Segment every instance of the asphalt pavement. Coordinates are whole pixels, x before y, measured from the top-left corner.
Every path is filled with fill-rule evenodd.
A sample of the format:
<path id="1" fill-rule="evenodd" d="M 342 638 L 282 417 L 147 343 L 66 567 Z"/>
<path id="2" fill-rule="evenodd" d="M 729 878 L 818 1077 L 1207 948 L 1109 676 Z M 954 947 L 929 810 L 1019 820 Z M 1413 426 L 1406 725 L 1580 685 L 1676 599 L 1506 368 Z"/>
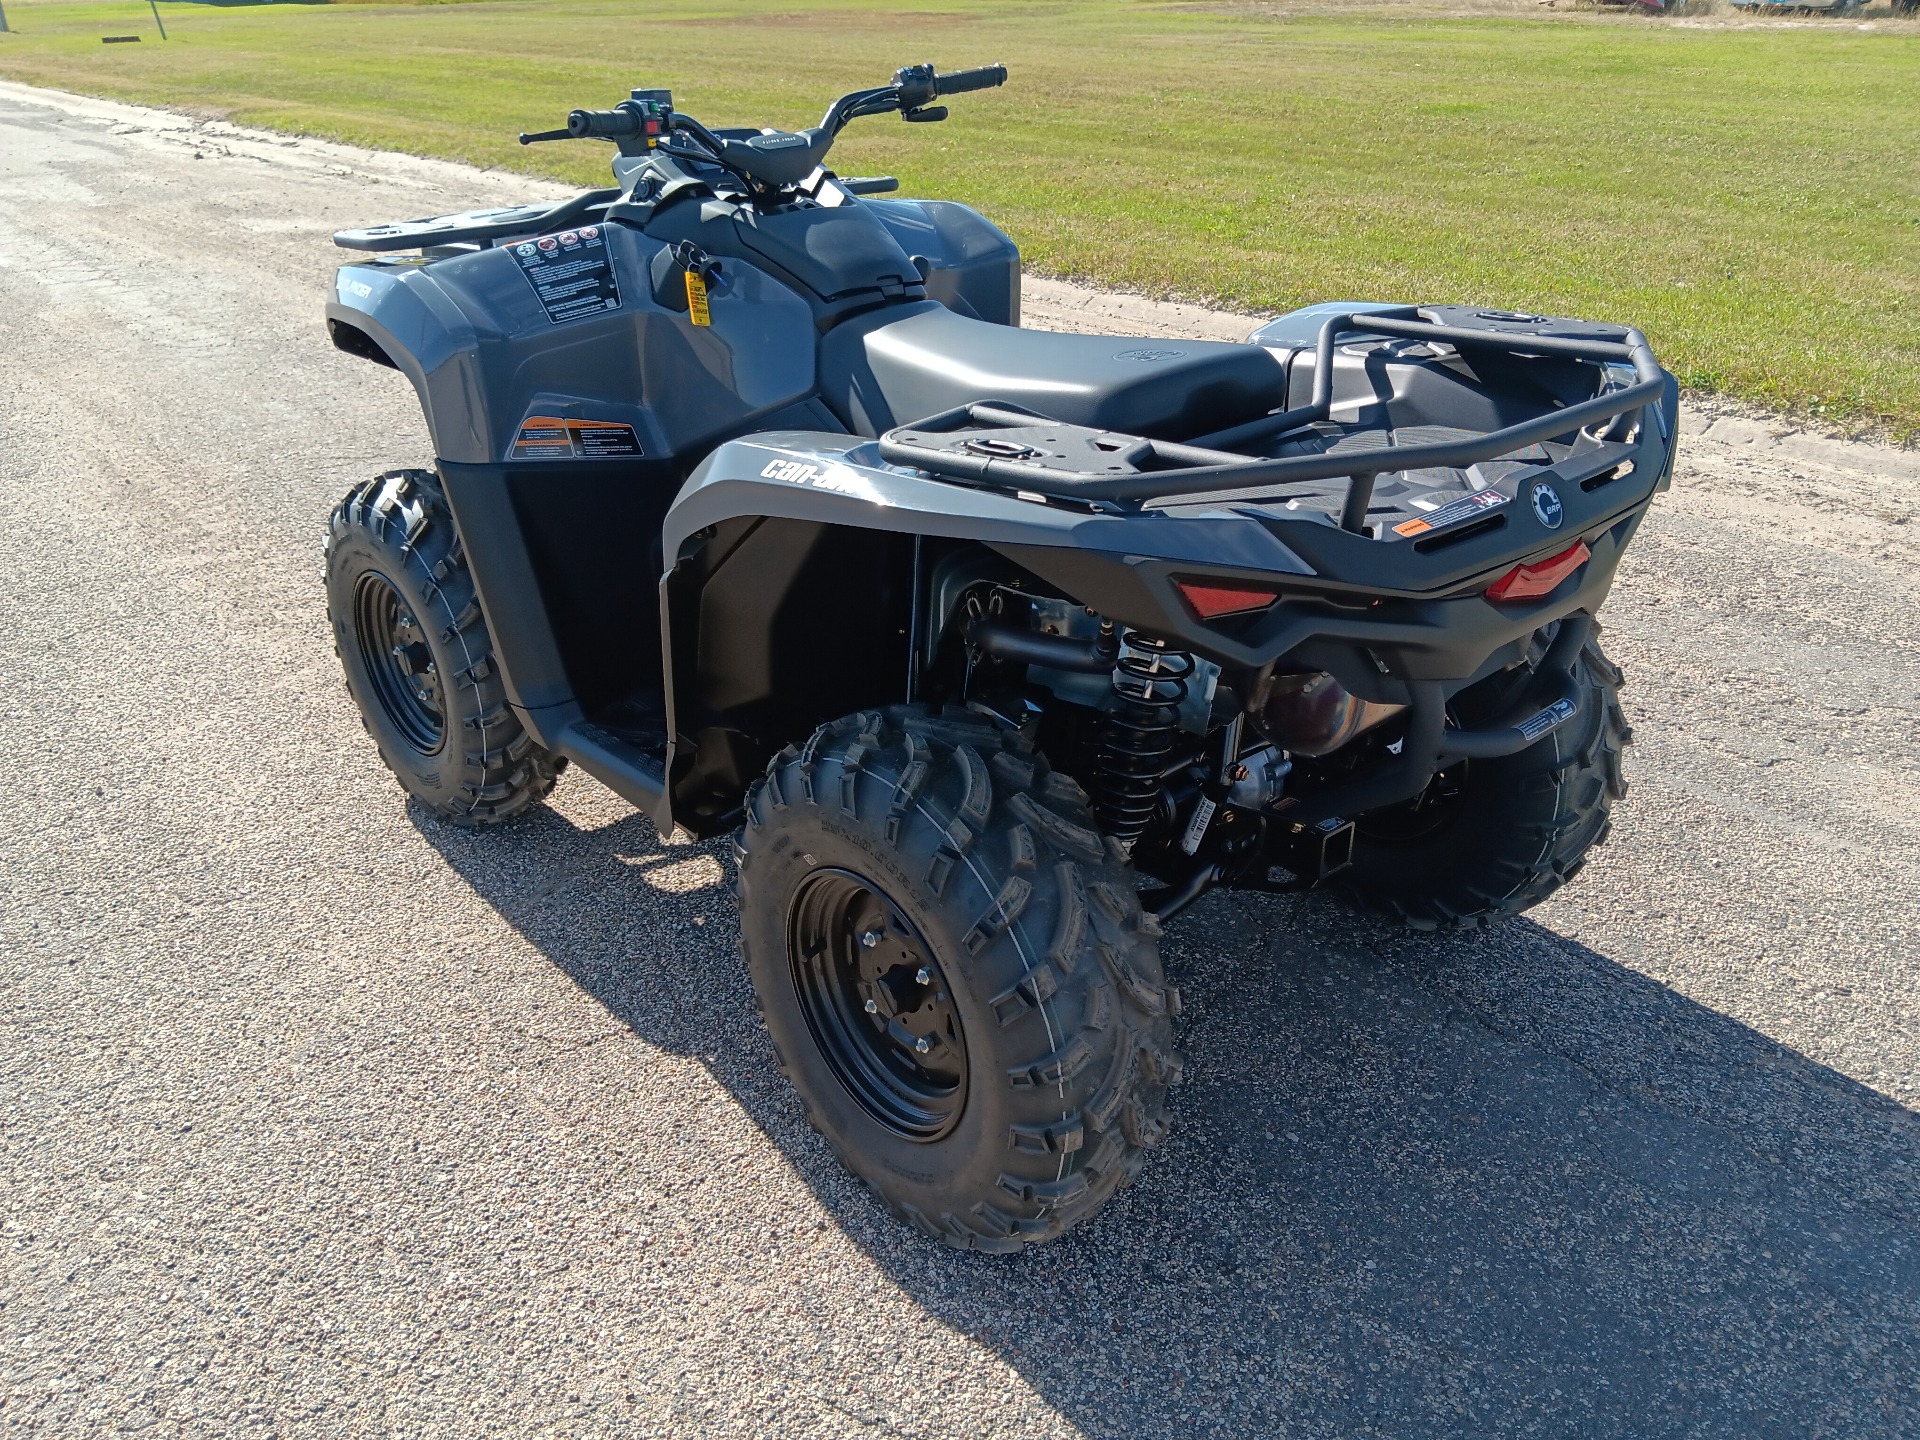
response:
<path id="1" fill-rule="evenodd" d="M 1677 482 L 1635 542 L 1604 620 L 1637 735 L 1613 836 L 1576 885 L 1525 918 L 1465 937 L 1419 937 L 1354 917 L 1331 899 L 1212 895 L 1171 930 L 1166 959 L 1186 998 L 1174 1135 L 1139 1181 L 1082 1233 L 1014 1259 L 937 1248 L 882 1214 L 808 1129 L 753 1018 L 718 846 L 667 845 L 631 808 L 575 773 L 524 823 L 472 835 L 424 819 L 381 767 L 342 688 L 323 619 L 319 545 L 329 506 L 356 479 L 430 454 L 405 381 L 330 348 L 320 321 L 335 228 L 539 194 L 529 182 L 0 86 L 0 1414 L 0 1432 L 40 1436 L 1252 1436 L 1913 1437 L 1920 1423 L 1920 556 L 1916 456 L 1695 406 Z M 1188 334 L 1245 322 L 1036 283 L 1031 308 L 1041 321 Z"/>

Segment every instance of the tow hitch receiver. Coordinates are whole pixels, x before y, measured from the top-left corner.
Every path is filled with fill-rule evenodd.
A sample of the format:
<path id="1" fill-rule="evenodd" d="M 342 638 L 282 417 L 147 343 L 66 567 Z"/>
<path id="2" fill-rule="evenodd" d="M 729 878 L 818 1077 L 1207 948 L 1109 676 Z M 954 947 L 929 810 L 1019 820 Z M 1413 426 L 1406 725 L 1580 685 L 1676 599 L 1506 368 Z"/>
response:
<path id="1" fill-rule="evenodd" d="M 1290 824 L 1280 820 L 1269 837 L 1265 857 L 1269 863 L 1265 873 L 1254 880 L 1253 888 L 1283 892 L 1307 891 L 1352 863 L 1355 835 L 1355 823 L 1342 817 L 1331 817 L 1311 824 Z"/>

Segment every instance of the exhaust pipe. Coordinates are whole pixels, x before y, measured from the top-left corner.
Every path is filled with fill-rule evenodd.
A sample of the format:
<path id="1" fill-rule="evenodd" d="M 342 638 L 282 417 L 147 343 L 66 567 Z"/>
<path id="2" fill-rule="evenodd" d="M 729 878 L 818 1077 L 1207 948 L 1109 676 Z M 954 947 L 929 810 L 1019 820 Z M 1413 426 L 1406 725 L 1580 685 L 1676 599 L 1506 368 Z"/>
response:
<path id="1" fill-rule="evenodd" d="M 1249 707 L 1250 718 L 1263 735 L 1289 753 L 1310 757 L 1322 756 L 1342 748 L 1362 733 L 1407 708 L 1401 704 L 1364 701 L 1354 696 L 1328 672 L 1272 674 L 1256 693 Z"/>

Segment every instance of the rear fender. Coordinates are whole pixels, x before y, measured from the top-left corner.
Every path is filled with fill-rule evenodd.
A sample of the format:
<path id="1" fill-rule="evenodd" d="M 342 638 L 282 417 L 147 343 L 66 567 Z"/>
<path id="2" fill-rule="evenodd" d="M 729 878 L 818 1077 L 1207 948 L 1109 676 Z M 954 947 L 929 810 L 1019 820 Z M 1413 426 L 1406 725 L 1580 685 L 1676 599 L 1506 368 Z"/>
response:
<path id="1" fill-rule="evenodd" d="M 948 484 L 881 463 L 872 442 L 814 432 L 783 432 L 724 444 L 697 468 L 671 507 L 663 525 L 662 636 L 669 679 L 669 782 L 673 818 L 703 834 L 726 826 L 741 792 L 780 746 L 802 740 L 822 720 L 912 697 L 912 677 L 940 634 L 939 618 L 920 614 L 931 596 L 921 561 L 922 539 L 970 542 L 1007 555 L 1080 558 L 1073 595 L 1125 623 L 1164 634 L 1171 626 L 1164 599 L 1135 576 L 1128 551 L 1161 550 L 1189 563 L 1227 563 L 1263 572 L 1305 573 L 1303 564 L 1264 528 L 1243 522 L 1207 527 L 1155 517 L 1120 519 L 1020 500 L 1016 496 Z"/>
<path id="2" fill-rule="evenodd" d="M 1163 637 L 1230 672 L 1258 672 L 1278 662 L 1331 671 L 1365 699 L 1405 704 L 1415 681 L 1442 681 L 1449 692 L 1524 655 L 1528 639 L 1555 618 L 1599 609 L 1646 502 L 1594 521 L 1588 564 L 1547 597 L 1515 605 L 1485 599 L 1486 574 L 1396 593 L 1392 582 L 1408 551 L 1361 540 L 1379 583 L 1361 590 L 1323 575 L 1267 525 L 1225 507 L 1116 515 L 938 480 L 881 461 L 876 443 L 812 432 L 779 432 L 724 444 L 695 470 L 663 522 L 662 638 L 669 672 L 670 783 L 675 815 L 696 830 L 715 825 L 778 746 L 802 739 L 821 719 L 907 697 L 910 675 L 930 658 L 942 619 L 922 612 L 934 600 L 916 537 L 977 543 L 1052 590 L 1121 624 Z M 1259 580 L 1280 594 L 1279 602 L 1254 615 L 1202 624 L 1174 583 L 1192 575 Z M 1512 551 L 1564 547 L 1566 533 L 1510 538 L 1510 553 L 1487 563 L 1510 565 Z"/>
<path id="3" fill-rule="evenodd" d="M 672 560 L 698 531 L 741 516 L 792 518 L 879 532 L 977 541 L 1006 552 L 1037 548 L 1079 552 L 1121 568 L 1136 560 L 1235 568 L 1270 574 L 1312 576 L 1312 568 L 1268 529 L 1226 510 L 1211 520 L 1153 514 L 1121 516 L 1027 500 L 1013 493 L 954 484 L 882 462 L 875 443 L 841 435 L 812 432 L 772 432 L 724 444 L 696 468 L 665 517 L 663 553 Z M 1111 611 L 1115 620 L 1149 629 L 1176 621 L 1160 603 Z"/>

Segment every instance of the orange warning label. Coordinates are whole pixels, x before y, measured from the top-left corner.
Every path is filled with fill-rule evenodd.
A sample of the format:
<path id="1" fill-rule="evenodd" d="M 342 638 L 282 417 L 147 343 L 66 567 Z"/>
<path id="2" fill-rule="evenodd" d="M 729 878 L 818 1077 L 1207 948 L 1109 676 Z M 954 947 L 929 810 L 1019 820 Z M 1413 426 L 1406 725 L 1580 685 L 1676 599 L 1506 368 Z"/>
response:
<path id="1" fill-rule="evenodd" d="M 1413 518 L 1392 526 L 1394 533 L 1408 537 L 1419 535 L 1435 529 L 1442 528 L 1493 508 L 1509 503 L 1511 498 L 1493 489 L 1484 489 L 1470 494 L 1432 511 L 1424 517 Z"/>
<path id="2" fill-rule="evenodd" d="M 639 456 L 644 453 L 632 426 L 624 423 L 577 419 L 568 417 L 529 416 L 522 423 L 509 452 L 509 459 L 549 459 Z"/>

